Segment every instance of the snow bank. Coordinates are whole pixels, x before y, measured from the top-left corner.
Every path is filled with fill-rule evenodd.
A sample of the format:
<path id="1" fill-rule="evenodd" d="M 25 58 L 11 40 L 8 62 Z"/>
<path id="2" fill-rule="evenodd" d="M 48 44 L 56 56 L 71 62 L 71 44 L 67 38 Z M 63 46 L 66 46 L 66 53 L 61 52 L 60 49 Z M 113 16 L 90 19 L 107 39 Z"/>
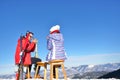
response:
<path id="1" fill-rule="evenodd" d="M 66 80 L 120 80 L 120 79 L 111 78 L 109 79 L 69 79 L 69 78 Z M 42 79 L 24 79 L 27 80 L 44 80 Z M 14 79 L 0 79 L 1 80 L 16 80 Z M 63 79 L 57 79 L 59 80 L 65 80 Z M 52 79 L 55 80 L 56 80 L 56 79 Z"/>

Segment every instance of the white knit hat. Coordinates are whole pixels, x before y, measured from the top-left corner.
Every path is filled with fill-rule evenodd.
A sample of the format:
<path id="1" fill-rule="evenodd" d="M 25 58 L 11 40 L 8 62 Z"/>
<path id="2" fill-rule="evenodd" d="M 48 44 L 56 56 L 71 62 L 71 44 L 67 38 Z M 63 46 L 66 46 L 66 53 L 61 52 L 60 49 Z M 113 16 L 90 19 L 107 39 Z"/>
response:
<path id="1" fill-rule="evenodd" d="M 50 30 L 50 32 L 52 32 L 56 30 L 60 30 L 60 26 L 58 25 L 54 25 L 56 26 L 52 26 Z"/>

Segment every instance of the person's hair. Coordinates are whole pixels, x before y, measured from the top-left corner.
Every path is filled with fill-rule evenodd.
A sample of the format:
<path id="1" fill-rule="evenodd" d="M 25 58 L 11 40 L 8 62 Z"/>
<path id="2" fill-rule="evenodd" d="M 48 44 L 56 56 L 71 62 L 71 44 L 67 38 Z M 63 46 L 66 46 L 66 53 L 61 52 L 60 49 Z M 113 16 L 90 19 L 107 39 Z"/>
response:
<path id="1" fill-rule="evenodd" d="M 27 31 L 26 33 L 26 37 L 29 33 L 30 34 L 34 35 L 34 33 L 29 31 Z"/>

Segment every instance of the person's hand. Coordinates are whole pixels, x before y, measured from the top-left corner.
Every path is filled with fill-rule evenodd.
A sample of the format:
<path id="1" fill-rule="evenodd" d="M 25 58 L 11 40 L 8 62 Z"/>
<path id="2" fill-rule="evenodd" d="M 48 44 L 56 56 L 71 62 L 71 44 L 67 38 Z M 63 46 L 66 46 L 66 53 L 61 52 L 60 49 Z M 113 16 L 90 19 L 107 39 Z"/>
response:
<path id="1" fill-rule="evenodd" d="M 39 41 L 37 39 L 33 39 L 33 41 L 31 42 L 37 43 Z"/>

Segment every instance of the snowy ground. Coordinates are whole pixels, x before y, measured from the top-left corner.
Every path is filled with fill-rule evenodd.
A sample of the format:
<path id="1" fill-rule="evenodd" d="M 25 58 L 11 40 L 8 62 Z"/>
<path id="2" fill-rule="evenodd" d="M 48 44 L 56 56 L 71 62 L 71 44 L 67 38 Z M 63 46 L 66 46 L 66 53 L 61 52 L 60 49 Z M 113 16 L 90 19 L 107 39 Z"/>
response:
<path id="1" fill-rule="evenodd" d="M 115 78 L 107 79 L 69 79 L 69 78 L 66 80 L 120 80 L 120 79 L 113 79 Z M 42 79 L 24 79 L 27 80 L 44 80 Z M 1 80 L 16 80 L 14 79 L 0 79 Z M 57 79 L 59 80 L 65 80 L 63 79 Z M 56 80 L 56 79 L 52 79 L 55 80 Z"/>

